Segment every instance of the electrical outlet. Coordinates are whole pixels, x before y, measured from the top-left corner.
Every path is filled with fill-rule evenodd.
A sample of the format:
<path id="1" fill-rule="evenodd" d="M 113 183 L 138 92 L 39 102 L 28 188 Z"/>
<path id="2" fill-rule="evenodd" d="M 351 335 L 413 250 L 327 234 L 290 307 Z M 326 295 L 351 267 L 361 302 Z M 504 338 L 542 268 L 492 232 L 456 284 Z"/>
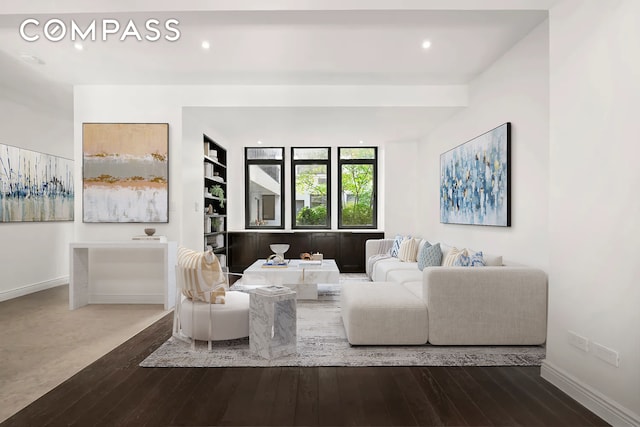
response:
<path id="1" fill-rule="evenodd" d="M 613 350 L 595 342 L 593 342 L 593 352 L 595 356 L 604 361 L 616 367 L 619 367 L 619 354 L 617 351 Z"/>
<path id="2" fill-rule="evenodd" d="M 587 338 L 580 335 L 572 331 L 568 331 L 569 339 L 569 343 L 575 347 L 585 352 L 588 352 L 589 342 Z"/>

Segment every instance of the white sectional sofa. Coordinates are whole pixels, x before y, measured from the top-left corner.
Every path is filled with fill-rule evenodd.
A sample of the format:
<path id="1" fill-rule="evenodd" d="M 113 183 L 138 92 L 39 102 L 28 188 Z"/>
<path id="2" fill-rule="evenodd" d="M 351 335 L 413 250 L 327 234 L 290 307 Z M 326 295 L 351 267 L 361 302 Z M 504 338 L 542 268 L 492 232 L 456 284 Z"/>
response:
<path id="1" fill-rule="evenodd" d="M 485 267 L 429 266 L 420 271 L 417 262 L 405 262 L 396 257 L 384 256 L 389 250 L 394 239 L 367 240 L 365 252 L 368 262 L 367 269 L 372 283 L 346 283 L 341 292 L 341 312 L 348 339 L 352 345 L 401 345 L 430 343 L 436 345 L 540 345 L 546 341 L 547 301 L 547 277 L 544 271 L 531 267 L 503 265 L 502 257 L 484 255 Z M 444 262 L 451 247 L 441 244 Z"/>

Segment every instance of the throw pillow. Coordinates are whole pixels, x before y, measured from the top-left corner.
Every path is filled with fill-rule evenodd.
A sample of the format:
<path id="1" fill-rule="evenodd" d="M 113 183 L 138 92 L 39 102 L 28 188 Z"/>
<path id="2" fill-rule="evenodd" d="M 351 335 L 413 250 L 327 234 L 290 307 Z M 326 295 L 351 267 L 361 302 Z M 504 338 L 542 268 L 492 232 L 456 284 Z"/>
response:
<path id="1" fill-rule="evenodd" d="M 422 271 L 426 265 L 425 266 L 426 262 L 425 258 L 427 253 L 427 249 L 432 246 L 429 242 L 423 239 L 419 247 L 418 254 L 416 258 L 416 260 L 418 263 L 418 268 Z"/>
<path id="2" fill-rule="evenodd" d="M 485 266 L 502 266 L 503 264 L 502 256 L 499 256 L 488 254 L 483 253 L 483 257 L 485 264 Z"/>
<path id="3" fill-rule="evenodd" d="M 425 244 L 420 252 L 418 256 L 418 268 L 422 271 L 424 268 L 432 266 L 440 266 L 442 261 L 442 253 L 439 242 L 434 245 L 429 245 Z"/>
<path id="4" fill-rule="evenodd" d="M 180 246 L 177 253 L 177 263 L 183 272 L 183 285 L 182 294 L 191 299 L 207 302 L 214 304 L 225 304 L 225 290 L 227 286 L 227 282 L 218 259 L 211 250 L 204 252 L 198 252 Z"/>
<path id="5" fill-rule="evenodd" d="M 442 265 L 445 266 L 449 267 L 454 266 L 457 258 L 458 258 L 462 251 L 456 248 L 457 247 L 452 247 L 445 258 Z"/>
<path id="6" fill-rule="evenodd" d="M 482 251 L 481 251 L 473 253 L 470 257 L 470 266 L 473 267 L 481 267 L 485 266 L 485 262 Z"/>
<path id="7" fill-rule="evenodd" d="M 468 253 L 467 249 L 462 249 L 455 259 L 453 263 L 453 266 L 459 266 L 468 267 L 470 264 L 470 257 Z"/>
<path id="8" fill-rule="evenodd" d="M 406 262 L 415 262 L 418 250 L 419 242 L 417 239 L 407 238 L 401 244 L 398 253 L 398 257 L 401 261 Z"/>
<path id="9" fill-rule="evenodd" d="M 474 252 L 467 249 L 463 249 L 455 260 L 454 262 L 454 266 L 473 267 L 480 267 L 485 266 L 485 262 L 483 258 L 483 252 Z"/>
<path id="10" fill-rule="evenodd" d="M 400 245 L 404 239 L 404 236 L 400 235 L 396 235 L 390 251 L 390 255 L 393 257 L 397 257 L 398 256 L 398 252 L 400 248 Z"/>

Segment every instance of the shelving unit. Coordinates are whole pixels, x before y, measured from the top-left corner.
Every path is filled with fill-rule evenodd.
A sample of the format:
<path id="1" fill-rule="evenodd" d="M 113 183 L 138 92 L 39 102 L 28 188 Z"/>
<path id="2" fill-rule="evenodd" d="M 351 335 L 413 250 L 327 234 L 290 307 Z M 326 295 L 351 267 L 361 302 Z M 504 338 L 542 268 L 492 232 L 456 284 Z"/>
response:
<path id="1" fill-rule="evenodd" d="M 204 143 L 204 152 L 203 156 L 204 174 L 203 180 L 204 184 L 204 249 L 211 247 L 218 258 L 223 268 L 227 268 L 228 254 L 227 209 L 227 153 L 225 149 L 206 135 L 203 135 Z M 222 194 L 218 194 L 212 189 L 220 187 Z"/>

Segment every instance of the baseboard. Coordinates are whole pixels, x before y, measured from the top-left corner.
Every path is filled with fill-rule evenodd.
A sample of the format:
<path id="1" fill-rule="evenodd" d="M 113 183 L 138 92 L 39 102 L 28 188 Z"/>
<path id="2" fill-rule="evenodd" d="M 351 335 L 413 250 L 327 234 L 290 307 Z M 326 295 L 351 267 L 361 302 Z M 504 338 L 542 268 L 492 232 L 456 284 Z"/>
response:
<path id="1" fill-rule="evenodd" d="M 89 304 L 159 304 L 164 305 L 164 294 L 133 294 L 123 295 L 101 294 L 89 294 Z"/>
<path id="2" fill-rule="evenodd" d="M 69 282 L 69 276 L 64 276 L 57 278 L 32 284 L 22 286 L 18 288 L 0 292 L 0 302 L 5 301 L 40 291 L 68 284 Z"/>
<path id="3" fill-rule="evenodd" d="M 563 370 L 554 365 L 546 360 L 543 360 L 541 368 L 541 376 L 555 386 L 612 425 L 617 426 L 640 426 L 640 416 L 622 406 Z"/>

